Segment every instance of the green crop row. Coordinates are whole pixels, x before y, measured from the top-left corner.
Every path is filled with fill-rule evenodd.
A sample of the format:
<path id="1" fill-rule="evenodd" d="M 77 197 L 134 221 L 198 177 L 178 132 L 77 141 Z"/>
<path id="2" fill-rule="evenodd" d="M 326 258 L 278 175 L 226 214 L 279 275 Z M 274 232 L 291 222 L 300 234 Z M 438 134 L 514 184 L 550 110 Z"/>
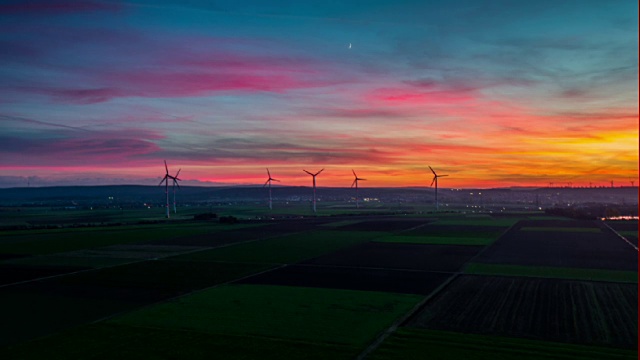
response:
<path id="1" fill-rule="evenodd" d="M 638 351 L 611 348 L 607 347 L 586 346 L 515 338 L 511 338 L 442 331 L 407 328 L 400 328 L 386 340 L 367 358 L 371 360 L 389 360 L 393 359 L 418 360 L 426 359 L 453 360 L 465 359 L 482 360 L 528 360 L 551 359 L 578 360 L 590 360 L 613 359 L 628 360 L 637 359 Z"/>

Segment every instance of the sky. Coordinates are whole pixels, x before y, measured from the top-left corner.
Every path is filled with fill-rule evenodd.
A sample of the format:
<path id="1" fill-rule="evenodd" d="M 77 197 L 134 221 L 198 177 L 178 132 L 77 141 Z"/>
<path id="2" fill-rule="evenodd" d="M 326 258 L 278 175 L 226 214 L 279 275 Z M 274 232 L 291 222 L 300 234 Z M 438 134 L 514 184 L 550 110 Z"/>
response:
<path id="1" fill-rule="evenodd" d="M 326 170 L 317 178 L 318 186 L 350 187 L 354 170 L 367 187 L 429 186 L 433 177 L 428 166 L 446 177 L 439 180 L 439 187 L 482 188 L 516 186 L 592 186 L 638 183 L 638 3 L 634 1 L 547 0 L 533 1 L 424 0 L 310 1 L 37 1 L 0 1 L 0 187 L 62 185 L 127 184 L 156 185 L 165 173 L 163 159 L 186 185 L 264 184 L 268 170 L 283 185 L 311 185 L 311 177 L 302 171 Z"/>

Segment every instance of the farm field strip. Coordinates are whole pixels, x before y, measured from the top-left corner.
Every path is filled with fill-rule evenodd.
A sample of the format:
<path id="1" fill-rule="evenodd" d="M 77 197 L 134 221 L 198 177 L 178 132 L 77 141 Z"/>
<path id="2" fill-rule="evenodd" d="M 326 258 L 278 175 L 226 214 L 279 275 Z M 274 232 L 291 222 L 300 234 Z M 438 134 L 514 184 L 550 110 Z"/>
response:
<path id="1" fill-rule="evenodd" d="M 60 253 L 61 254 L 35 256 L 8 260 L 3 260 L 0 264 L 26 265 L 35 266 L 50 266 L 54 267 L 59 266 L 74 266 L 92 268 L 97 268 L 120 265 L 131 262 L 133 260 L 126 258 L 118 258 L 110 256 L 106 257 L 101 257 L 97 256 L 89 257 L 70 256 L 64 253 Z"/>
<path id="2" fill-rule="evenodd" d="M 630 246 L 637 251 L 638 251 L 637 240 L 637 231 L 634 232 L 632 236 L 631 240 L 626 237 L 622 234 L 614 229 L 605 222 L 603 222 L 604 226 L 605 226 L 610 230 L 619 238 L 624 241 Z M 633 237 L 635 237 L 635 244 L 633 241 Z"/>
<path id="3" fill-rule="evenodd" d="M 497 264 L 475 263 L 467 263 L 464 272 L 468 274 L 490 275 L 516 276 L 581 280 L 596 281 L 621 282 L 638 283 L 638 273 L 633 271 L 607 270 L 602 269 L 582 268 L 550 267 L 513 265 Z"/>
<path id="4" fill-rule="evenodd" d="M 406 312 L 422 298 L 420 296 L 412 295 L 362 291 L 255 285 L 225 285 L 209 289 L 112 319 L 110 323 L 157 328 L 182 329 L 217 334 L 260 336 L 336 344 L 358 347 L 364 346 L 396 318 Z"/>
<path id="5" fill-rule="evenodd" d="M 112 229 L 101 231 L 88 232 L 87 229 L 64 229 L 64 231 L 53 231 L 37 234 L 25 231 L 19 235 L 11 235 L 3 234 L 0 238 L 0 253 L 10 253 L 40 255 L 79 250 L 112 245 L 138 243 L 155 239 L 165 239 L 212 233 L 228 230 L 228 227 L 222 227 L 201 225 L 199 226 L 141 227 Z M 255 226 L 260 224 L 249 224 Z"/>
<path id="6" fill-rule="evenodd" d="M 448 245 L 410 244 L 375 242 L 368 242 L 346 248 L 302 262 L 305 264 L 349 266 L 368 268 L 404 269 L 450 272 L 458 272 L 460 267 L 480 251 L 484 247 L 478 246 Z"/>
<path id="7" fill-rule="evenodd" d="M 273 267 L 250 264 L 185 263 L 177 262 L 168 267 L 162 265 L 144 269 L 157 262 L 131 263 L 132 268 L 125 269 L 118 267 L 96 271 L 73 274 L 13 286 L 9 288 L 0 288 L 0 316 L 14 327 L 0 330 L 0 346 L 28 340 L 79 325 L 111 318 L 117 315 L 146 306 L 150 306 L 256 274 L 270 269 Z M 29 307 L 23 306 L 27 302 Z"/>
<path id="8" fill-rule="evenodd" d="M 511 226 L 520 221 L 520 218 L 510 219 L 480 219 L 469 218 L 465 219 L 439 219 L 430 225 L 457 226 L 479 226 L 500 227 L 507 228 Z"/>
<path id="9" fill-rule="evenodd" d="M 601 229 L 597 228 L 579 227 L 533 227 L 527 226 L 529 227 L 521 227 L 518 231 L 528 231 L 551 232 L 561 232 L 574 233 L 578 232 L 578 233 L 582 232 L 593 233 L 600 233 Z"/>
<path id="10" fill-rule="evenodd" d="M 402 270 L 382 268 L 368 268 L 337 266 L 326 266 L 302 264 L 298 265 L 289 265 L 256 275 L 247 277 L 233 284 L 251 284 L 289 286 L 370 291 L 424 295 L 429 294 L 452 275 L 451 273 L 408 270 Z"/>
<path id="11" fill-rule="evenodd" d="M 0 350 L 0 357 L 7 359 L 102 359 L 196 359 L 205 358 L 214 354 L 224 354 L 225 358 L 244 359 L 306 359 L 313 360 L 336 359 L 341 360 L 353 359 L 359 350 L 349 346 L 247 336 L 220 335 L 182 329 L 151 328 L 109 323 L 98 323 L 88 325 Z"/>
<path id="12" fill-rule="evenodd" d="M 399 243 L 422 244 L 447 245 L 462 245 L 481 246 L 490 244 L 495 240 L 490 238 L 476 237 L 456 237 L 428 236 L 406 235 L 392 235 L 378 238 L 371 241 L 378 242 Z"/>
<path id="13" fill-rule="evenodd" d="M 445 360 L 472 359 L 477 360 L 512 359 L 528 360 L 551 359 L 580 360 L 594 360 L 609 359 L 628 360 L 637 359 L 638 352 L 633 350 L 571 344 L 516 338 L 480 335 L 472 334 L 401 327 L 392 334 L 366 359 L 371 360 L 389 360 L 393 359 L 422 360 L 428 353 L 430 358 Z"/>
<path id="14" fill-rule="evenodd" d="M 436 296 L 428 306 L 407 325 L 411 327 L 479 334 L 527 338 L 569 343 L 610 346 L 636 350 L 638 343 L 637 303 L 638 299 L 637 284 L 587 282 L 568 280 L 464 275 L 459 277 L 448 287 L 447 291 Z M 513 322 L 513 319 L 526 319 L 526 321 Z M 557 320 L 552 322 L 547 319 Z"/>
<path id="15" fill-rule="evenodd" d="M 233 246 L 220 247 L 187 255 L 180 255 L 174 258 L 179 259 L 218 261 L 227 261 L 288 264 L 293 263 L 328 253 L 343 248 L 369 241 L 379 236 L 385 235 L 385 233 L 364 231 L 316 230 L 311 231 L 285 235 L 255 241 L 233 244 Z"/>
<path id="16" fill-rule="evenodd" d="M 588 268 L 608 270 L 636 271 L 638 266 L 637 253 L 613 233 L 608 231 L 602 231 L 595 227 L 599 231 L 577 232 L 550 231 L 546 232 L 532 231 L 520 231 L 521 222 L 502 235 L 499 239 L 488 247 L 474 262 L 509 265 L 578 268 Z"/>

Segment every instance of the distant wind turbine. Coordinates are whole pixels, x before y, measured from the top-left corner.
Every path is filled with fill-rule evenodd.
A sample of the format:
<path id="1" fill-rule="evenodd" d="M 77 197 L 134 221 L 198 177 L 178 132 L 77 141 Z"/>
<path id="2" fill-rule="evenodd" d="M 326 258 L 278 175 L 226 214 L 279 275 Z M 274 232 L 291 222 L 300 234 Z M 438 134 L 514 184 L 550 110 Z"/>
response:
<path id="1" fill-rule="evenodd" d="M 356 193 L 356 208 L 359 208 L 358 188 L 358 181 L 365 180 L 367 179 L 362 178 L 358 178 L 354 170 L 352 169 L 353 174 L 354 176 L 354 180 L 351 186 L 353 188 L 355 185 Z"/>
<path id="2" fill-rule="evenodd" d="M 177 181 L 182 181 L 178 177 L 181 170 L 180 168 L 174 177 L 172 177 L 173 185 L 173 202 L 174 214 L 178 213 L 177 212 L 176 201 L 176 186 L 177 186 L 179 190 L 180 187 Z"/>
<path id="3" fill-rule="evenodd" d="M 324 169 L 324 168 L 314 174 L 308 171 L 303 169 L 303 171 L 312 176 L 313 180 L 313 212 L 316 213 L 316 176 L 320 174 Z"/>
<path id="4" fill-rule="evenodd" d="M 435 182 L 435 196 L 436 210 L 437 212 L 439 207 L 438 200 L 438 178 L 447 176 L 449 175 L 439 175 L 429 166 L 430 169 L 434 175 L 432 182 L 430 186 L 433 186 Z"/>
<path id="5" fill-rule="evenodd" d="M 279 182 L 279 180 L 275 179 L 272 178 L 270 174 L 269 170 L 267 167 L 268 178 L 264 185 L 262 186 L 265 187 L 268 183 L 269 195 L 269 208 L 271 211 L 272 207 L 272 200 L 271 185 L 272 181 L 276 181 Z"/>
<path id="6" fill-rule="evenodd" d="M 168 187 L 169 179 L 172 179 L 175 184 L 176 178 L 170 175 L 169 174 L 168 166 L 167 165 L 166 160 L 164 160 L 165 169 L 166 171 L 165 175 L 159 184 L 160 187 L 164 181 L 165 185 L 166 205 L 166 217 L 168 218 L 170 217 L 170 213 L 169 196 Z M 175 200 L 175 195 L 174 198 Z"/>

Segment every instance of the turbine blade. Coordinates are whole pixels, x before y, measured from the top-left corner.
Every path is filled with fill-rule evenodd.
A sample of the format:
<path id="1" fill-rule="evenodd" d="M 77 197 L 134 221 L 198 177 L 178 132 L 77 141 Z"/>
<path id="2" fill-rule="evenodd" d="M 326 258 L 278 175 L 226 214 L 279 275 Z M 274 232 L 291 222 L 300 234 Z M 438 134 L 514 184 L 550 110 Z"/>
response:
<path id="1" fill-rule="evenodd" d="M 162 184 L 166 179 L 166 174 L 165 176 L 160 182 L 158 185 L 158 186 L 162 185 Z"/>
<path id="2" fill-rule="evenodd" d="M 324 169 L 325 168 L 322 169 L 315 174 L 316 176 L 320 174 Z"/>
<path id="3" fill-rule="evenodd" d="M 280 182 L 280 180 L 274 179 L 270 179 L 273 181 Z"/>
<path id="4" fill-rule="evenodd" d="M 312 176 L 316 176 L 315 175 L 308 171 L 303 169 L 303 171 Z"/>
<path id="5" fill-rule="evenodd" d="M 450 175 L 440 175 L 437 177 L 445 177 Z"/>
<path id="6" fill-rule="evenodd" d="M 430 186 L 431 188 L 435 182 L 437 177 L 435 175 Z"/>
<path id="7" fill-rule="evenodd" d="M 352 172 L 355 178 L 357 178 L 357 176 L 354 170 L 352 168 Z"/>
<path id="8" fill-rule="evenodd" d="M 436 177 L 437 175 L 433 169 L 429 166 L 429 168 Z"/>
<path id="9" fill-rule="evenodd" d="M 366 180 L 364 181 L 368 180 L 363 178 L 358 178 L 358 180 L 363 181 L 361 180 Z"/>
<path id="10" fill-rule="evenodd" d="M 269 182 L 271 179 L 269 179 L 264 183 L 263 188 L 266 187 L 266 186 Z"/>
<path id="11" fill-rule="evenodd" d="M 352 188 L 356 185 L 356 181 L 358 180 L 354 180 L 351 185 L 351 189 Z"/>
<path id="12" fill-rule="evenodd" d="M 268 175 L 269 178 L 271 178 L 270 172 L 268 168 L 266 168 Z"/>
<path id="13" fill-rule="evenodd" d="M 181 170 L 181 167 L 176 174 L 175 177 L 176 178 L 178 178 L 179 174 Z"/>
<path id="14" fill-rule="evenodd" d="M 169 173 L 168 168 L 166 161 L 165 159 L 164 162 L 165 167 L 166 171 L 166 175 L 167 174 Z"/>

